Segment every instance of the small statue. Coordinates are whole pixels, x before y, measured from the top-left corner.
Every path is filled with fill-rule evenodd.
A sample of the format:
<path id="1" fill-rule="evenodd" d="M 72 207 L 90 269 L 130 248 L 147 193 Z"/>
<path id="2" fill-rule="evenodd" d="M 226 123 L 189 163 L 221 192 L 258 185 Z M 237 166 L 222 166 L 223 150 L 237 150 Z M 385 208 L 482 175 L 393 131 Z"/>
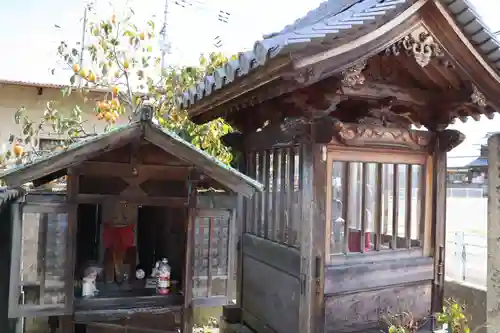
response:
<path id="1" fill-rule="evenodd" d="M 155 264 L 155 265 L 152 270 L 151 276 L 152 278 L 156 278 L 159 272 L 159 267 L 161 262 L 159 259 Z"/>
<path id="2" fill-rule="evenodd" d="M 149 276 L 146 280 L 146 288 L 156 289 L 157 285 L 157 278 L 159 270 L 160 262 L 162 261 L 157 261 L 153 267 L 152 270 L 150 277 Z"/>
<path id="3" fill-rule="evenodd" d="M 99 267 L 95 266 L 90 266 L 84 270 L 84 276 L 82 280 L 82 297 L 86 298 L 93 297 L 97 295 L 98 295 L 99 291 L 96 286 L 96 281 L 97 277 L 100 273 L 103 270 Z"/>

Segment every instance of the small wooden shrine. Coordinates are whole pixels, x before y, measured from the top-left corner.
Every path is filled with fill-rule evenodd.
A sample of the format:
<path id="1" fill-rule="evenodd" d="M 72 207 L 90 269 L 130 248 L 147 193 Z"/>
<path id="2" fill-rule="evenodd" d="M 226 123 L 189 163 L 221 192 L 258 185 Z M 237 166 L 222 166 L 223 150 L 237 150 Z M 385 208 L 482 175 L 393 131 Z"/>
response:
<path id="1" fill-rule="evenodd" d="M 483 24 L 466 0 L 328 0 L 281 31 L 256 42 L 253 48 L 216 70 L 178 97 L 179 106 L 188 110 L 191 119 L 200 124 L 221 116 L 239 131 L 225 137 L 225 143 L 242 153 L 241 170 L 265 185 L 265 191 L 245 201 L 239 245 L 237 305 L 225 307 L 226 331 L 269 333 L 379 332 L 384 315 L 408 312 L 423 322 L 441 308 L 443 299 L 446 198 L 446 153 L 465 139 L 461 133 L 446 127 L 455 120 L 490 118 L 499 110 L 500 78 L 500 49 L 498 41 Z"/>
<path id="2" fill-rule="evenodd" d="M 49 327 L 44 332 L 84 333 L 131 332 L 191 332 L 193 325 L 193 312 L 202 308 L 230 304 L 235 292 L 235 250 L 236 209 L 242 197 L 249 197 L 263 188 L 261 184 L 230 168 L 173 134 L 152 123 L 152 107 L 143 106 L 140 113 L 141 118 L 128 125 L 75 144 L 66 149 L 9 170 L 1 176 L 10 187 L 3 192 L 0 214 L 1 228 L 0 318 L 2 327 L 17 326 L 8 328 L 9 332 L 22 333 L 22 324 L 34 317 L 46 322 Z M 154 272 L 155 262 L 167 258 L 171 269 L 169 294 L 158 293 Z M 66 177 L 65 188 L 57 192 L 46 185 L 62 177 Z M 21 187 L 32 182 L 31 190 Z"/>

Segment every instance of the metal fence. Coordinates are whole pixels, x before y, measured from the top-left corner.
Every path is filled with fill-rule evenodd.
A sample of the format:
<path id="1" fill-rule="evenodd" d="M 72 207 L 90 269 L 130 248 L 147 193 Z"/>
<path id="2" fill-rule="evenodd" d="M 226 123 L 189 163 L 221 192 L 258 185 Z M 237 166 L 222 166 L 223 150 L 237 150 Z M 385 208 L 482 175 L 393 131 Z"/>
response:
<path id="1" fill-rule="evenodd" d="M 481 198 L 487 196 L 487 190 L 486 186 L 482 186 L 484 187 L 448 187 L 447 190 L 447 196 L 448 198 L 452 197 L 459 198 Z"/>
<path id="2" fill-rule="evenodd" d="M 446 262 L 445 271 L 446 277 L 454 281 L 470 283 L 479 286 L 486 287 L 487 281 L 487 236 L 458 231 L 447 233 L 446 246 Z"/>

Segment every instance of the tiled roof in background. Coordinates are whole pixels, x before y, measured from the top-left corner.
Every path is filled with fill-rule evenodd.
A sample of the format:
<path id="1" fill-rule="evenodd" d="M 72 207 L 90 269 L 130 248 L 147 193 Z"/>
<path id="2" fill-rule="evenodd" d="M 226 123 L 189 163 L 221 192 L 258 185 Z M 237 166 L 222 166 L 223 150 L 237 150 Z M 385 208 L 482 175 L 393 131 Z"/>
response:
<path id="1" fill-rule="evenodd" d="M 238 59 L 229 62 L 224 66 L 216 70 L 213 75 L 207 76 L 200 82 L 192 87 L 177 99 L 178 105 L 182 108 L 186 108 L 214 92 L 230 84 L 237 78 L 247 75 L 259 67 L 264 65 L 271 59 L 281 56 L 286 56 L 298 51 L 302 51 L 313 43 L 318 46 L 323 42 L 341 37 L 347 31 L 351 32 L 357 28 L 376 21 L 404 6 L 414 2 L 410 0 L 327 0 L 316 9 L 311 11 L 305 16 L 294 23 L 286 27 L 281 31 L 255 43 L 253 50 L 241 53 Z"/>
<path id="2" fill-rule="evenodd" d="M 0 85 L 11 85 L 31 87 L 40 88 L 58 89 L 62 89 L 68 87 L 68 84 L 49 83 L 45 83 L 32 81 L 22 81 L 18 80 L 0 79 Z M 111 89 L 103 88 L 90 88 L 90 91 L 98 93 L 106 93 L 111 91 Z"/>

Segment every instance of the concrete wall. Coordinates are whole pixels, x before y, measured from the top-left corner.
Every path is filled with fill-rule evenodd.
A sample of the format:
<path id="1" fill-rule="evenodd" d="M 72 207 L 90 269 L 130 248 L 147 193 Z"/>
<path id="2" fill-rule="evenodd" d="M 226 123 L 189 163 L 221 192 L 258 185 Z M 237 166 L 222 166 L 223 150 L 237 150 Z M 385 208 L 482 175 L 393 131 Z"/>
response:
<path id="1" fill-rule="evenodd" d="M 69 112 L 73 109 L 75 105 L 79 105 L 84 112 L 83 118 L 85 131 L 93 131 L 94 124 L 97 131 L 102 132 L 106 124 L 102 121 L 98 121 L 92 110 L 95 106 L 97 100 L 102 100 L 104 95 L 101 93 L 92 93 L 86 102 L 77 93 L 73 93 L 68 97 L 62 97 L 61 89 L 51 88 L 43 88 L 41 96 L 37 87 L 1 84 L 0 87 L 0 151 L 11 148 L 6 145 L 10 134 L 20 134 L 21 127 L 15 124 L 14 117 L 16 110 L 23 106 L 27 109 L 27 114 L 29 118 L 33 120 L 42 118 L 47 102 L 52 101 L 56 101 L 56 108 L 61 112 Z M 42 136 L 50 139 L 49 129 Z M 128 122 L 128 119 L 121 119 L 120 122 Z"/>
<path id="2" fill-rule="evenodd" d="M 469 324 L 472 332 L 477 333 L 486 333 L 486 329 L 485 324 L 487 320 L 486 317 L 486 288 L 482 288 L 477 286 L 471 285 L 461 282 L 460 283 L 448 280 L 445 280 L 445 298 L 452 298 L 457 301 L 466 304 L 467 308 L 467 314 L 470 320 Z"/>

